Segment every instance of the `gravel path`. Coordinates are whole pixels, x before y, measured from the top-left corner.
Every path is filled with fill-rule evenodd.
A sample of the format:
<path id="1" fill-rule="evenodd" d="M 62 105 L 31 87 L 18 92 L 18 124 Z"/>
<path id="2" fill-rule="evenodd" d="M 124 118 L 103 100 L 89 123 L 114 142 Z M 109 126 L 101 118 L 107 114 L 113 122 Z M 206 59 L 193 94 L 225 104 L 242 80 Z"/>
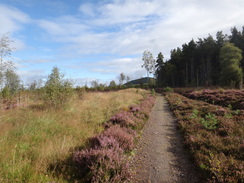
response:
<path id="1" fill-rule="evenodd" d="M 136 149 L 136 154 L 134 158 L 131 163 L 131 168 L 133 176 L 132 181 L 134 183 L 197 183 L 201 182 L 197 171 L 189 156 L 189 152 L 184 148 L 182 135 L 178 132 L 176 127 L 177 125 L 175 120 L 172 115 L 167 102 L 163 96 L 157 96 L 155 105 L 152 110 L 149 121 L 144 128 L 142 136 L 140 140 Z"/>

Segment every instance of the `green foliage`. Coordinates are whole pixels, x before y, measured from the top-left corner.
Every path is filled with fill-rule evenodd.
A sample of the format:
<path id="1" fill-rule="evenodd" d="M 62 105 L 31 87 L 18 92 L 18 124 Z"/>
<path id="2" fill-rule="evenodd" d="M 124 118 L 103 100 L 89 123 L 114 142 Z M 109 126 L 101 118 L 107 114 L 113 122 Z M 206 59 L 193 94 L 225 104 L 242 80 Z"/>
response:
<path id="1" fill-rule="evenodd" d="M 236 115 L 240 115 L 241 114 L 241 110 L 238 109 L 234 111 L 235 116 Z"/>
<path id="2" fill-rule="evenodd" d="M 194 119 L 198 117 L 199 111 L 196 109 L 194 109 L 192 113 L 191 118 Z"/>
<path id="3" fill-rule="evenodd" d="M 99 85 L 98 81 L 94 80 L 92 82 L 91 80 L 91 84 L 90 82 L 92 89 L 93 87 L 96 91 L 97 89 L 99 86 Z"/>
<path id="4" fill-rule="evenodd" d="M 155 75 L 157 79 L 157 86 L 160 87 L 161 87 L 163 83 L 162 76 L 163 74 L 162 69 L 164 65 L 164 59 L 163 61 L 164 57 L 163 54 L 160 52 L 158 55 L 157 60 L 156 58 L 156 63 L 155 67 L 156 71 L 155 69 Z"/>
<path id="5" fill-rule="evenodd" d="M 228 42 L 232 43 L 244 52 L 244 28 L 242 31 L 238 31 L 236 28 L 232 28 L 231 33 L 233 35 L 226 35 L 222 33 L 222 31 L 217 32 L 215 40 L 212 35 L 208 35 L 207 37 L 203 38 L 198 38 L 198 40 L 191 40 L 187 43 L 183 43 L 181 47 L 180 45 L 176 48 L 171 50 L 170 59 L 163 63 L 161 52 L 158 55 L 155 74 L 158 82 L 158 87 L 163 87 L 167 86 L 174 87 L 184 87 L 195 86 L 193 87 L 219 85 L 235 87 L 242 87 L 241 82 L 244 78 L 242 72 L 244 65 L 244 60 L 239 52 L 237 57 L 233 54 L 228 51 L 222 50 L 225 55 L 221 56 L 221 49 Z M 229 58 L 236 58 L 230 62 L 234 63 L 223 68 L 222 67 L 221 59 L 227 60 L 228 63 Z"/>
<path id="6" fill-rule="evenodd" d="M 40 80 L 35 80 L 31 83 L 29 85 L 29 90 L 34 91 L 40 88 L 41 88 L 42 84 L 42 79 L 38 79 Z"/>
<path id="7" fill-rule="evenodd" d="M 10 89 L 8 87 L 4 87 L 4 88 L 1 93 L 3 98 L 9 98 L 11 96 L 10 91 Z"/>
<path id="8" fill-rule="evenodd" d="M 165 92 L 174 92 L 174 90 L 172 88 L 168 87 L 167 87 L 162 90 Z"/>
<path id="9" fill-rule="evenodd" d="M 57 67 L 55 67 L 52 69 L 52 73 L 48 76 L 48 79 L 45 85 L 44 90 L 43 99 L 46 106 L 52 107 L 56 109 L 61 108 L 66 106 L 70 100 L 73 92 L 72 85 L 72 83 L 68 81 L 63 79 L 63 75 L 62 75 Z"/>
<path id="10" fill-rule="evenodd" d="M 15 68 L 13 62 L 8 60 L 10 57 L 14 48 L 11 47 L 11 43 L 14 42 L 7 36 L 9 35 L 5 34 L 0 38 L 0 89 L 6 87 L 10 90 L 10 94 L 13 95 L 20 87 L 20 81 L 18 76 L 15 72 L 14 70 Z"/>
<path id="11" fill-rule="evenodd" d="M 18 90 L 20 87 L 20 81 L 19 77 L 15 72 L 13 69 L 7 69 L 5 73 L 5 87 L 9 88 L 10 92 L 11 95 L 15 94 Z"/>
<path id="12" fill-rule="evenodd" d="M 112 80 L 109 85 L 110 88 L 116 88 L 117 86 L 115 81 L 113 80 Z"/>
<path id="13" fill-rule="evenodd" d="M 153 57 L 152 53 L 149 51 L 147 50 L 143 52 L 143 56 L 142 57 L 143 63 L 142 67 L 144 67 L 145 68 L 147 72 L 147 76 L 149 77 L 149 73 L 152 74 L 150 73 L 154 73 L 155 69 L 155 59 Z"/>
<path id="14" fill-rule="evenodd" d="M 156 95 L 156 93 L 154 89 L 151 90 L 151 95 L 154 96 Z"/>
<path id="15" fill-rule="evenodd" d="M 125 74 L 122 72 L 119 76 L 119 81 L 120 85 L 122 85 L 126 78 Z"/>
<path id="16" fill-rule="evenodd" d="M 220 62 L 222 70 L 221 71 L 220 76 L 221 84 L 225 86 L 237 86 L 238 83 L 242 81 L 243 74 L 242 70 L 239 65 L 240 65 L 240 61 L 242 58 L 242 50 L 234 46 L 235 45 L 231 43 L 227 43 L 221 48 L 220 53 Z"/>
<path id="17" fill-rule="evenodd" d="M 13 42 L 6 33 L 0 38 L 0 98 L 5 98 L 4 103 L 4 107 L 7 108 L 14 106 L 13 101 L 14 96 L 20 89 L 20 80 L 18 75 L 16 74 L 14 64 L 10 59 L 12 59 L 11 56 L 13 50 L 15 49 L 10 46 Z"/>
<path id="18" fill-rule="evenodd" d="M 205 115 L 205 118 L 202 118 L 200 122 L 202 123 L 204 127 L 210 130 L 216 129 L 217 128 L 218 120 L 217 120 L 215 115 L 214 114 L 208 113 L 209 114 Z"/>

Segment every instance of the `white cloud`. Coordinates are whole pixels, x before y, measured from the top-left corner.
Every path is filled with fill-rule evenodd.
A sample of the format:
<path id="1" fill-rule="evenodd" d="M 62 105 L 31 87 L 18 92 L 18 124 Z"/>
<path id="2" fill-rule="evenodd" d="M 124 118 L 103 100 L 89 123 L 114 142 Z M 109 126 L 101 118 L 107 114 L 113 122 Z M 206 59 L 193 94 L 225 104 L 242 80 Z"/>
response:
<path id="1" fill-rule="evenodd" d="M 83 14 L 87 16 L 95 16 L 95 12 L 93 4 L 89 3 L 85 3 L 87 4 L 83 4 L 79 7 L 79 11 Z"/>
<path id="2" fill-rule="evenodd" d="M 128 0 L 122 1 L 116 0 L 109 3 L 98 6 L 95 4 L 84 4 L 79 7 L 80 11 L 87 15 L 94 16 L 88 22 L 81 20 L 71 21 L 68 22 L 61 18 L 58 22 L 42 20 L 40 25 L 52 35 L 56 41 L 66 43 L 65 48 L 68 52 L 72 51 L 78 54 L 98 54 L 102 53 L 126 55 L 136 55 L 141 54 L 145 49 L 152 50 L 155 57 L 161 50 L 164 55 L 168 55 L 171 49 L 175 48 L 192 39 L 197 39 L 198 37 L 207 36 L 209 33 L 214 35 L 219 30 L 229 31 L 232 26 L 241 26 L 244 13 L 242 9 L 244 6 L 244 1 L 240 0 L 210 1 L 210 0 L 202 2 L 194 0 L 181 1 L 177 0 L 169 1 L 152 0 L 150 1 Z"/>
<path id="3" fill-rule="evenodd" d="M 91 63 L 86 63 L 86 68 L 92 72 L 94 72 L 102 74 L 112 74 L 116 76 L 123 72 L 124 73 L 132 78 L 136 78 L 141 77 L 146 75 L 146 73 L 145 69 L 141 68 L 142 62 L 141 58 L 119 58 L 110 60 L 107 61 L 103 61 Z"/>
<path id="4" fill-rule="evenodd" d="M 28 23 L 30 20 L 28 16 L 24 13 L 15 8 L 0 4 L 0 19 L 1 25 L 2 25 L 0 30 L 0 34 L 3 34 L 7 32 L 14 32 L 19 30 L 22 28 L 22 24 L 24 23 Z"/>
<path id="5" fill-rule="evenodd" d="M 67 15 L 52 19 L 44 19 L 36 21 L 39 26 L 49 35 L 48 40 L 57 42 L 61 47 L 61 54 L 79 58 L 84 55 L 96 55 L 103 54 L 116 55 L 112 60 L 96 62 L 93 64 L 88 64 L 84 67 L 93 72 L 106 74 L 107 73 L 114 73 L 115 76 L 124 71 L 129 76 L 141 77 L 144 71 L 141 67 L 141 56 L 144 50 L 150 50 L 155 58 L 159 52 L 162 52 L 165 58 L 169 58 L 170 50 L 174 48 L 179 47 L 184 43 L 189 42 L 192 38 L 196 39 L 208 36 L 209 33 L 214 36 L 216 32 L 222 30 L 228 34 L 231 27 L 236 26 L 240 29 L 243 24 L 244 10 L 243 12 L 244 0 L 208 0 L 204 1 L 194 0 L 130 0 L 113 0 L 100 2 L 95 4 L 87 3 L 80 5 L 72 15 Z M 16 9 L 13 12 L 21 13 L 18 20 L 15 15 L 3 19 L 7 22 L 9 29 L 16 30 L 21 29 L 21 23 L 27 22 L 28 18 Z M 10 12 L 12 8 L 7 8 Z"/>
<path id="6" fill-rule="evenodd" d="M 99 8 L 100 15 L 100 19 L 93 21 L 101 25 L 109 24 L 108 25 L 114 24 L 118 24 L 131 23 L 149 20 L 153 18 L 152 16 L 159 16 L 162 14 L 161 9 L 158 3 L 153 3 L 153 1 L 144 0 L 136 0 L 130 1 L 132 0 L 127 0 L 123 1 L 114 1 L 110 3 L 106 4 L 105 4 Z"/>
<path id="7" fill-rule="evenodd" d="M 83 33 L 87 30 L 87 26 L 83 24 L 80 20 L 74 17 L 70 16 L 63 16 L 59 18 L 54 20 L 41 20 L 37 21 L 38 25 L 48 33 L 53 36 L 60 41 L 68 41 L 71 36 L 72 39 L 72 36 L 76 36 Z"/>
<path id="8" fill-rule="evenodd" d="M 26 82 L 24 84 L 28 85 L 29 84 L 35 81 L 41 81 L 39 80 L 44 81 L 46 79 L 46 75 L 44 74 L 44 70 L 41 70 L 36 69 L 32 70 L 27 70 L 29 71 L 21 70 L 17 70 L 17 74 L 22 78 L 20 79 Z"/>
<path id="9" fill-rule="evenodd" d="M 14 40 L 14 44 L 11 46 L 19 50 L 20 50 L 24 48 L 25 46 L 25 44 L 22 39 L 15 37 L 14 38 L 14 33 L 15 33 L 24 28 L 24 24 L 31 22 L 31 20 L 28 15 L 15 8 L 1 4 L 0 5 L 0 21 L 1 25 L 0 34 L 1 35 L 8 33 L 10 33 L 9 35 L 11 40 Z"/>

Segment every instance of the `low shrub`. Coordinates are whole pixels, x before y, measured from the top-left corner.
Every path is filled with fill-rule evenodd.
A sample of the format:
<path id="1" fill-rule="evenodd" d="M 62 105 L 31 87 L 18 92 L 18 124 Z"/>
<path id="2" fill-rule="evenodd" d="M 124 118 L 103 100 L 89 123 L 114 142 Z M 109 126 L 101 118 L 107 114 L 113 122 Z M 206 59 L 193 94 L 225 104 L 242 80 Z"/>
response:
<path id="1" fill-rule="evenodd" d="M 102 134 L 106 136 L 111 137 L 117 140 L 119 144 L 119 145 L 123 150 L 128 151 L 132 150 L 134 146 L 134 138 L 136 134 L 136 132 L 134 130 L 126 128 L 122 128 L 118 125 L 114 125 L 116 126 L 113 126 L 104 131 Z"/>
<path id="2" fill-rule="evenodd" d="M 244 181 L 244 154 L 243 156 L 244 132 L 243 124 L 244 118 L 244 114 L 241 110 L 237 112 L 228 108 L 221 107 L 201 101 L 192 100 L 176 93 L 171 93 L 166 96 L 175 115 L 178 119 L 179 128 L 184 134 L 186 144 L 190 149 L 194 157 L 195 161 L 203 172 L 203 173 L 207 175 L 208 182 L 216 182 L 237 183 Z M 205 91 L 203 92 L 207 93 L 210 91 Z"/>
<path id="3" fill-rule="evenodd" d="M 154 96 L 156 95 L 156 93 L 154 89 L 151 90 L 151 95 Z"/>
<path id="4" fill-rule="evenodd" d="M 163 92 L 174 92 L 174 90 L 172 88 L 168 87 L 167 87 L 163 89 Z"/>
<path id="5" fill-rule="evenodd" d="M 135 125 L 135 120 L 133 119 L 134 117 L 132 113 L 127 111 L 120 111 L 120 112 L 114 115 L 109 121 L 109 122 L 113 124 L 113 125 L 118 124 L 123 127 L 131 127 L 129 126 L 134 127 Z"/>
<path id="6" fill-rule="evenodd" d="M 74 152 L 73 156 L 73 160 L 77 168 L 78 173 L 83 181 L 98 183 L 102 182 L 104 183 L 111 182 L 117 183 L 118 182 L 125 182 L 130 179 L 130 175 L 127 162 L 129 154 L 128 152 L 132 151 L 134 147 L 134 142 L 136 135 L 136 131 L 141 129 L 137 127 L 142 127 L 150 112 L 155 100 L 155 97 L 145 97 L 143 101 L 138 105 L 129 106 L 129 110 L 120 111 L 109 120 L 105 125 L 105 130 L 99 135 L 91 139 L 90 144 L 90 149 L 83 150 Z"/>
<path id="7" fill-rule="evenodd" d="M 118 147 L 121 146 L 117 140 L 112 136 L 108 136 L 103 134 L 100 135 L 90 139 L 91 147 L 92 148 L 114 148 L 118 146 Z"/>
<path id="8" fill-rule="evenodd" d="M 207 102 L 211 104 L 219 105 L 225 107 L 229 107 L 232 109 L 244 109 L 244 90 L 213 90 L 205 89 L 207 90 L 197 91 L 193 91 L 184 93 L 184 96 L 189 97 L 187 98 L 201 100 Z"/>
<path id="9" fill-rule="evenodd" d="M 200 121 L 206 129 L 212 130 L 217 128 L 218 121 L 215 116 L 216 115 L 214 115 L 210 113 L 206 114 L 208 115 L 204 115 L 206 116 L 200 120 L 202 121 Z"/>
<path id="10" fill-rule="evenodd" d="M 134 130 L 127 128 L 122 128 L 118 125 L 113 125 L 100 134 L 100 135 L 95 137 L 91 139 L 91 147 L 94 148 L 114 147 L 117 145 L 125 151 L 129 151 L 133 149 L 134 145 L 134 137 L 136 136 L 136 132 Z M 116 142 L 116 143 L 114 142 L 115 140 Z"/>
<path id="11" fill-rule="evenodd" d="M 84 181 L 96 183 L 100 183 L 101 182 L 106 183 L 110 183 L 110 182 L 114 183 L 121 182 L 127 180 L 130 175 L 128 169 L 128 163 L 126 162 L 126 158 L 124 154 L 123 153 L 123 149 L 119 148 L 118 143 L 116 147 L 108 148 L 109 147 L 98 148 L 92 149 L 94 148 L 92 148 L 88 150 L 76 151 L 73 156 L 73 160 L 79 170 L 80 174 L 80 175 Z M 113 145 L 117 144 L 114 140 Z"/>

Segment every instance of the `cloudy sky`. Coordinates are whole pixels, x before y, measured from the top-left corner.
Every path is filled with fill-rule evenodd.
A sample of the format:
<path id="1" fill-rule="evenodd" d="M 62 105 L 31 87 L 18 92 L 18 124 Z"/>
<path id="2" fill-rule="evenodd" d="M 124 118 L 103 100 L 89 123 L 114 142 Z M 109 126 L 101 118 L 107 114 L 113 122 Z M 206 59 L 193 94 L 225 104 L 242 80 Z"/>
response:
<path id="1" fill-rule="evenodd" d="M 13 46 L 17 49 L 12 55 L 16 64 L 18 72 L 25 84 L 37 79 L 46 77 L 54 66 L 59 67 L 66 77 L 74 79 L 77 85 L 83 85 L 87 82 L 94 80 L 104 83 L 108 83 L 112 80 L 117 80 L 118 75 L 122 72 L 134 79 L 146 76 L 146 71 L 141 68 L 142 62 L 141 58 L 143 51 L 148 50 L 152 52 L 155 58 L 160 51 L 168 59 L 171 49 L 178 47 L 191 40 L 206 37 L 210 34 L 215 37 L 216 32 L 221 30 L 225 33 L 230 34 L 230 28 L 236 26 L 240 31 L 244 24 L 243 20 L 244 14 L 244 0 L 89 0 L 41 0 L 0 0 L 0 36 L 8 32 L 11 39 L 15 41 Z"/>

